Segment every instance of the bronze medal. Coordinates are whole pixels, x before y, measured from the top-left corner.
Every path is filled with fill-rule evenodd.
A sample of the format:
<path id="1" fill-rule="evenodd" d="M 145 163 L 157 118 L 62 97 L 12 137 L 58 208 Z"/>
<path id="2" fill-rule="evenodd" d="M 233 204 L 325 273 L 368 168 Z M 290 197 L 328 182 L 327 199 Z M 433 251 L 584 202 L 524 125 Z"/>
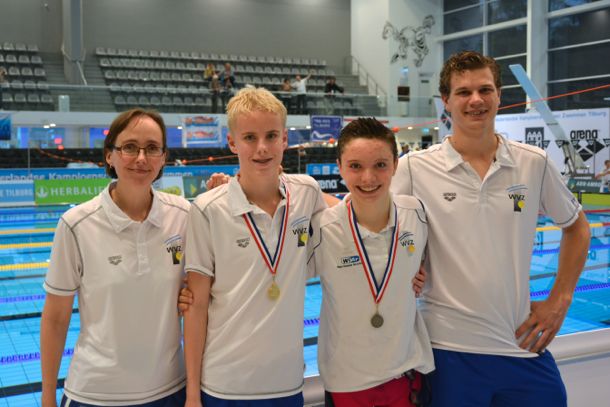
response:
<path id="1" fill-rule="evenodd" d="M 373 316 L 370 321 L 372 326 L 375 328 L 378 328 L 382 326 L 384 322 L 384 319 L 377 311 Z"/>

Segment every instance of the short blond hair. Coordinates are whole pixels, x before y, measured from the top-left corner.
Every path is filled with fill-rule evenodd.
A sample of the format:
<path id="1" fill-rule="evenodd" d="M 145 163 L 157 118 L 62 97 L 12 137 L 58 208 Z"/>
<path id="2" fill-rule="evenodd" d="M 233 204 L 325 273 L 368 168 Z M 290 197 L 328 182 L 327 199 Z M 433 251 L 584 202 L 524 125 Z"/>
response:
<path id="1" fill-rule="evenodd" d="M 284 128 L 286 124 L 287 110 L 283 103 L 279 100 L 270 92 L 266 89 L 262 88 L 242 88 L 235 96 L 230 99 L 226 109 L 229 130 L 231 131 L 238 117 L 244 115 L 257 111 L 273 113 L 279 115 Z"/>

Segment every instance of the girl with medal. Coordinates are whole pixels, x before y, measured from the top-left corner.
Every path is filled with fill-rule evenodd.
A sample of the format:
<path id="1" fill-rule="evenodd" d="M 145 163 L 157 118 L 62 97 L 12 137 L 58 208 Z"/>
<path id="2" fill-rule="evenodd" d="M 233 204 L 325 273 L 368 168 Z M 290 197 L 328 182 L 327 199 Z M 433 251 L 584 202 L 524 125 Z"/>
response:
<path id="1" fill-rule="evenodd" d="M 414 389 L 420 386 L 420 378 L 412 372 L 428 373 L 434 368 L 431 348 L 426 328 L 416 308 L 416 298 L 411 283 L 419 269 L 427 237 L 427 227 L 425 211 L 420 201 L 410 196 L 392 195 L 389 190 L 391 181 L 397 167 L 398 152 L 394 135 L 388 128 L 373 118 L 360 118 L 347 125 L 342 131 L 338 141 L 337 150 L 339 171 L 350 192 L 341 203 L 318 214 L 312 220 L 313 235 L 310 239 L 309 269 L 321 277 L 323 296 L 318 343 L 318 365 L 325 389 L 330 393 L 335 406 L 371 406 L 380 405 L 396 407 L 418 406 Z"/>

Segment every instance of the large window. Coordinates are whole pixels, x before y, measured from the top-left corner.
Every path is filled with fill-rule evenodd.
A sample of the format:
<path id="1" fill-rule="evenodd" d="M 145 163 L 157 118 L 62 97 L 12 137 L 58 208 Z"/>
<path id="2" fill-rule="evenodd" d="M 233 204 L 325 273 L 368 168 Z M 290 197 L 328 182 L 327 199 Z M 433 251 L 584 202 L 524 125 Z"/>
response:
<path id="1" fill-rule="evenodd" d="M 493 31 L 488 33 L 488 54 L 496 58 L 502 56 L 509 55 L 522 54 L 526 54 L 526 36 L 527 34 L 525 25 L 521 25 L 501 30 Z"/>
<path id="2" fill-rule="evenodd" d="M 527 0 L 492 0 L 487 4 L 488 14 L 488 24 L 492 24 L 524 17 L 527 15 Z"/>
<path id="3" fill-rule="evenodd" d="M 483 26 L 483 5 L 475 5 L 475 6 L 450 12 L 444 15 L 444 33 L 447 34 L 463 31 L 474 28 Z"/>
<path id="4" fill-rule="evenodd" d="M 553 11 L 584 4 L 591 3 L 595 2 L 600 0 L 549 0 L 549 11 Z"/>
<path id="5" fill-rule="evenodd" d="M 610 8 L 590 12 L 568 16 L 554 18 L 549 20 L 549 49 L 553 48 L 597 41 L 610 40 Z"/>
<path id="6" fill-rule="evenodd" d="M 584 46 L 573 48 L 551 51 L 549 51 L 549 57 L 548 61 L 549 69 L 549 81 L 554 80 L 602 75 L 606 75 L 610 74 L 610 42 L 606 42 L 600 44 Z M 610 82 L 610 77 L 607 81 Z"/>
<path id="7" fill-rule="evenodd" d="M 556 110 L 581 109 L 594 108 L 601 108 L 610 106 L 610 87 L 604 89 L 581 93 L 574 95 L 553 99 L 548 102 L 551 109 Z M 563 95 L 570 92 L 580 91 L 589 89 L 600 86 L 607 85 L 610 83 L 610 78 L 602 79 L 580 80 L 575 81 L 554 83 L 549 84 L 549 95 Z"/>
<path id="8" fill-rule="evenodd" d="M 483 35 L 472 35 L 474 36 L 465 37 L 458 39 L 444 42 L 444 56 L 446 60 L 453 54 L 463 50 L 474 50 L 479 52 L 483 52 Z"/>

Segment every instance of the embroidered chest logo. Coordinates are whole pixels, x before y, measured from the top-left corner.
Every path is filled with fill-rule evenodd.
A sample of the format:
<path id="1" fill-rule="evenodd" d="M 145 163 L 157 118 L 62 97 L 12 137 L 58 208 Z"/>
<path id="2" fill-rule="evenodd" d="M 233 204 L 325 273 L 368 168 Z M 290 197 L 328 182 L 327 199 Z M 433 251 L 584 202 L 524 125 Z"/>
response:
<path id="1" fill-rule="evenodd" d="M 246 238 L 237 239 L 236 242 L 236 243 L 240 248 L 244 248 L 248 246 L 250 242 L 250 237 L 246 237 Z"/>
<path id="2" fill-rule="evenodd" d="M 413 254 L 415 251 L 415 235 L 409 231 L 405 231 L 400 234 L 399 239 L 399 244 L 408 251 L 409 255 Z"/>
<path id="3" fill-rule="evenodd" d="M 457 198 L 457 193 L 453 192 L 445 192 L 444 194 L 443 192 L 443 197 L 446 201 L 451 202 Z"/>
<path id="4" fill-rule="evenodd" d="M 508 197 L 513 201 L 513 212 L 521 212 L 525 206 L 527 187 L 522 184 L 518 184 L 507 188 Z"/>
<path id="5" fill-rule="evenodd" d="M 343 268 L 355 266 L 361 264 L 360 257 L 357 255 L 352 255 L 350 256 L 344 256 L 337 259 L 337 268 Z"/>
<path id="6" fill-rule="evenodd" d="M 182 239 L 180 235 L 176 235 L 171 237 L 165 241 L 166 250 L 171 256 L 172 260 L 172 264 L 176 265 L 179 264 L 183 256 L 183 248 Z"/>
<path id="7" fill-rule="evenodd" d="M 310 233 L 309 217 L 302 217 L 297 219 L 290 225 L 293 235 L 297 237 L 297 247 L 301 247 L 305 246 L 308 240 Z"/>
<path id="8" fill-rule="evenodd" d="M 122 256 L 120 255 L 114 255 L 116 256 L 112 256 L 108 257 L 108 259 L 109 263 L 116 266 L 117 265 L 122 262 Z"/>

